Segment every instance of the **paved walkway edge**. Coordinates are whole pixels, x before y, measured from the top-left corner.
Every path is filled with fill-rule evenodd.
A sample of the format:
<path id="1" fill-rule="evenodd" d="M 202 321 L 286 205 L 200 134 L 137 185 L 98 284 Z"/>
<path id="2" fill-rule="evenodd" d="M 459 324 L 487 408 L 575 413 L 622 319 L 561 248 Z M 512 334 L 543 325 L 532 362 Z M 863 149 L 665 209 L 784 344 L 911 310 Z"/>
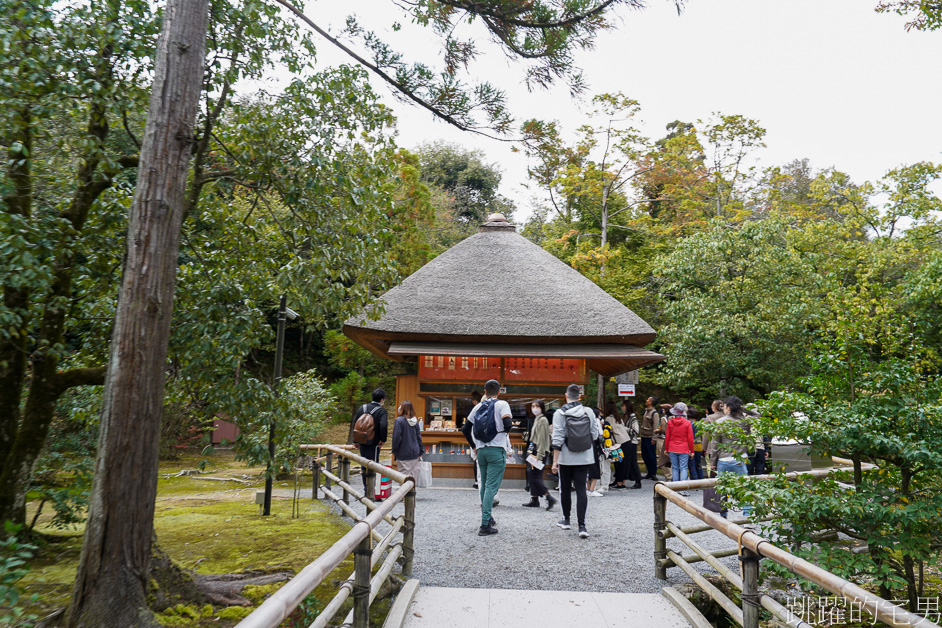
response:
<path id="1" fill-rule="evenodd" d="M 675 587 L 664 587 L 661 594 L 670 601 L 684 616 L 693 628 L 712 628 L 712 625 L 698 609 L 684 596 Z"/>
<path id="2" fill-rule="evenodd" d="M 412 602 L 418 590 L 420 582 L 416 579 L 409 579 L 402 588 L 398 594 L 391 608 L 383 625 L 383 628 L 401 628 L 403 625 Z"/>

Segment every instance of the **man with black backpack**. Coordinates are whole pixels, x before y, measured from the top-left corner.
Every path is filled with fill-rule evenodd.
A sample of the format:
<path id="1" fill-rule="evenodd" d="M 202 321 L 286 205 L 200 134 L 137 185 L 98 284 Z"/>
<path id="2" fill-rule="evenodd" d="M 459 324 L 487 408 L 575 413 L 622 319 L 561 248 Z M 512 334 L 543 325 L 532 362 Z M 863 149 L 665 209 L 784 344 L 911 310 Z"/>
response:
<path id="1" fill-rule="evenodd" d="M 577 521 L 580 538 L 588 538 L 589 534 L 586 527 L 587 496 L 586 491 L 587 479 L 594 460 L 593 445 L 600 439 L 601 431 L 600 424 L 592 410 L 582 405 L 579 401 L 581 393 L 578 385 L 572 384 L 567 387 L 566 394 L 567 403 L 554 413 L 553 421 L 552 440 L 553 460 L 552 471 L 559 475 L 560 500 L 563 518 L 556 524 L 564 530 L 571 529 L 570 519 L 571 507 L 571 490 L 575 487 L 577 499 Z"/>
<path id="2" fill-rule="evenodd" d="M 497 534 L 496 523 L 491 515 L 494 499 L 502 481 L 505 469 L 512 415 L 510 405 L 505 401 L 498 399 L 500 384 L 495 380 L 489 380 L 484 384 L 485 397 L 473 408 L 463 426 L 462 430 L 467 440 L 475 451 L 480 475 L 480 485 L 482 521 L 478 535 L 483 536 Z"/>
<path id="3" fill-rule="evenodd" d="M 351 429 L 352 439 L 357 444 L 361 457 L 378 462 L 380 450 L 387 439 L 388 431 L 388 412 L 383 406 L 386 400 L 386 393 L 384 389 L 378 388 L 372 392 L 372 402 L 358 407 L 353 414 Z M 367 489 L 367 471 L 365 467 L 361 467 L 361 472 L 365 493 Z M 374 495 L 365 495 L 369 499 L 373 499 Z"/>

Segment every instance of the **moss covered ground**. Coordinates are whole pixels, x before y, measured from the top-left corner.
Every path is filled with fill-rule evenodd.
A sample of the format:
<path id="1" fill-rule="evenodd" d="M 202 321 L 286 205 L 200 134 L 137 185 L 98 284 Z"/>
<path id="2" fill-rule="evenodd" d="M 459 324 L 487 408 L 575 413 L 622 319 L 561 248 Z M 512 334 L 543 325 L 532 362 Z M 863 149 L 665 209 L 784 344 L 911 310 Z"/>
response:
<path id="1" fill-rule="evenodd" d="M 248 571 L 298 571 L 313 560 L 350 529 L 349 524 L 330 512 L 323 503 L 301 500 L 301 517 L 291 518 L 292 499 L 278 494 L 289 494 L 294 482 L 276 482 L 271 517 L 262 517 L 255 501 L 256 491 L 263 490 L 262 469 L 248 467 L 234 460 L 230 452 L 216 452 L 210 460 L 204 475 L 219 478 L 235 478 L 242 481 L 212 481 L 193 476 L 170 477 L 183 469 L 195 469 L 200 459 L 195 456 L 161 464 L 155 513 L 155 528 L 160 545 L 179 565 L 200 574 L 218 574 Z M 41 534 L 40 549 L 24 582 L 27 596 L 38 594 L 38 600 L 28 610 L 40 617 L 67 605 L 80 554 L 83 529 L 56 530 L 47 526 L 51 516 L 44 512 L 34 530 Z M 157 616 L 165 626 L 232 626 L 247 614 L 252 608 L 174 605 Z M 315 605 L 323 606 L 335 593 L 334 582 L 352 571 L 351 562 L 340 566 L 314 593 L 306 611 L 310 615 Z M 248 588 L 242 593 L 257 605 L 281 585 L 276 584 Z"/>

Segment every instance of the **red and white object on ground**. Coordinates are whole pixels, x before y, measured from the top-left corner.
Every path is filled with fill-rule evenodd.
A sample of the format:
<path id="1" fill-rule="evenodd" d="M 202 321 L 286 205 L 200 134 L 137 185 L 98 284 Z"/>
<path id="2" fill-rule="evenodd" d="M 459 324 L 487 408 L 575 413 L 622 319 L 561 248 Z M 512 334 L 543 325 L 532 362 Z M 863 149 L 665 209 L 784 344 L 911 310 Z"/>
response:
<path id="1" fill-rule="evenodd" d="M 388 499 L 391 495 L 391 478 L 384 476 L 378 476 L 375 488 L 375 499 Z"/>

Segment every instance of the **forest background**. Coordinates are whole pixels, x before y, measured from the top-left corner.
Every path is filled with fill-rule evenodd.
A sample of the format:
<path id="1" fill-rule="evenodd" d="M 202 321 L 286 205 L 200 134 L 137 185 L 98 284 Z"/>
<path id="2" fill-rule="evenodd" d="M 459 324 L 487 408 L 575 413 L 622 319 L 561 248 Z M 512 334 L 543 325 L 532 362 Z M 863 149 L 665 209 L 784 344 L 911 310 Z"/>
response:
<path id="1" fill-rule="evenodd" d="M 266 460 L 268 426 L 277 425 L 278 452 L 291 452 L 291 443 L 315 439 L 327 423 L 348 421 L 352 410 L 378 385 L 394 392 L 394 377 L 411 366 L 380 361 L 338 333 L 342 321 L 446 249 L 472 234 L 492 211 L 513 217 L 517 202 L 499 195 L 501 166 L 455 144 L 435 143 L 403 149 L 394 138 L 395 118 L 370 87 L 365 70 L 352 66 L 316 69 L 309 32 L 282 20 L 276 7 L 248 1 L 235 10 L 223 3 L 212 15 L 209 52 L 178 266 L 161 443 L 165 455 L 203 444 L 215 418 L 227 418 L 243 429 L 235 447 L 250 463 Z M 653 325 L 659 337 L 650 347 L 670 359 L 642 372 L 640 392 L 698 404 L 732 393 L 751 401 L 800 385 L 825 355 L 837 361 L 906 359 L 927 378 L 938 375 L 942 334 L 942 201 L 931 191 L 942 170 L 936 163 L 892 164 L 878 181 L 854 181 L 836 168 L 817 169 L 805 159 L 758 170 L 751 158 L 765 148 L 762 123 L 729 111 L 671 123 L 660 137 L 647 138 L 638 130 L 645 111 L 627 94 L 598 94 L 583 126 L 570 136 L 554 121 L 528 120 L 519 125 L 520 153 L 539 198 L 519 232 L 581 272 Z M 41 3 L 3 12 L 3 49 L 29 51 L 3 70 L 4 168 L 0 242 L 4 299 L 0 312 L 0 519 L 27 525 L 26 501 L 40 501 L 56 509 L 55 525 L 69 525 L 83 518 L 94 461 L 103 382 L 147 105 L 159 17 L 147 3 L 73 5 L 57 10 Z M 301 316 L 288 324 L 284 395 L 271 391 L 275 309 L 281 293 Z M 238 96 L 235 85 L 261 78 L 276 60 L 298 76 L 282 89 Z M 493 95 L 483 90 L 476 105 L 488 111 L 490 126 L 510 128 Z M 939 16 L 927 11 L 919 28 L 937 28 Z M 520 303 L 521 314 L 540 304 Z"/>
<path id="2" fill-rule="evenodd" d="M 217 416 L 232 419 L 243 429 L 238 448 L 251 461 L 265 460 L 267 425 L 275 419 L 282 442 L 315 437 L 321 425 L 343 420 L 378 386 L 394 392 L 394 377 L 412 366 L 378 360 L 338 333 L 343 320 L 446 249 L 477 231 L 478 224 L 492 211 L 513 218 L 517 202 L 498 193 L 502 169 L 478 152 L 442 142 L 404 148 L 395 144 L 395 118 L 355 66 L 314 71 L 309 33 L 278 18 L 275 8 L 248 3 L 239 11 L 215 14 L 198 143 L 179 260 L 161 447 L 164 455 L 203 442 Z M 734 113 L 704 113 L 704 119 L 672 122 L 661 137 L 647 138 L 638 130 L 645 113 L 628 95 L 600 94 L 577 133 L 566 135 L 556 121 L 522 121 L 518 157 L 526 161 L 535 199 L 519 232 L 571 265 L 653 325 L 659 337 L 650 347 L 670 359 L 642 372 L 639 392 L 701 405 L 729 393 L 752 401 L 808 376 L 817 345 L 846 325 L 859 325 L 860 340 L 879 353 L 915 346 L 928 368 L 937 369 L 942 326 L 941 200 L 931 191 L 942 170 L 933 163 L 891 165 L 881 180 L 856 182 L 836 168 L 817 169 L 805 159 L 762 169 L 752 165 L 765 146 L 762 123 Z M 14 89 L 5 91 L 6 128 L 29 131 L 6 138 L 2 251 L 5 300 L 0 316 L 4 479 L 25 467 L 34 471 L 2 485 L 5 518 L 23 522 L 25 485 L 61 509 L 63 523 L 81 509 L 94 454 L 102 382 L 124 248 L 127 212 L 135 182 L 135 157 L 144 122 L 156 14 L 94 15 L 95 8 L 80 7 L 55 17 L 48 11 L 13 16 L 7 46 L 45 44 L 44 51 L 7 76 Z M 271 391 L 275 307 L 282 292 L 301 317 L 287 325 L 286 394 L 278 400 Z M 234 96 L 234 85 L 261 78 L 275 59 L 299 76 L 279 92 Z M 83 53 L 103 45 L 111 54 L 91 64 Z M 108 30 L 82 24 L 90 18 L 112 20 Z M 77 474 L 78 482 L 55 480 L 64 469 Z M 521 313 L 540 304 L 520 303 Z M 266 58 L 252 48 L 275 51 Z"/>

